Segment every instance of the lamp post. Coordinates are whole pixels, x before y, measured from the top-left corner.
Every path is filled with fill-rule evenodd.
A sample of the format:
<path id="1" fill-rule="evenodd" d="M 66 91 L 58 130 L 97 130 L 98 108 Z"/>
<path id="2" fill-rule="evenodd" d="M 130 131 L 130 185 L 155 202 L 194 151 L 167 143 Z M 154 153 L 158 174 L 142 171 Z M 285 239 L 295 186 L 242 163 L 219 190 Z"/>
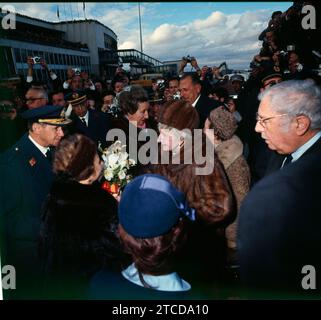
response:
<path id="1" fill-rule="evenodd" d="M 143 47 L 142 38 L 142 34 L 141 19 L 141 15 L 140 6 L 140 2 L 138 2 L 139 19 L 140 37 L 140 41 L 141 55 L 143 54 Z"/>

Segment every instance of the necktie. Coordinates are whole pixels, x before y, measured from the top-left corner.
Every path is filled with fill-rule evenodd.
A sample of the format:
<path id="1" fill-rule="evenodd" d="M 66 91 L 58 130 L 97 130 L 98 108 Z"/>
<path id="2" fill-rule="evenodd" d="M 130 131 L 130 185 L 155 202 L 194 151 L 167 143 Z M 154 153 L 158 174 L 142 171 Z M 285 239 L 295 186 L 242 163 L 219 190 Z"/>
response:
<path id="1" fill-rule="evenodd" d="M 46 152 L 46 158 L 49 159 L 47 160 L 51 162 L 52 160 L 52 150 L 51 152 L 50 147 Z"/>
<path id="2" fill-rule="evenodd" d="M 87 127 L 87 124 L 85 118 L 81 118 L 81 120 L 86 127 Z"/>
<path id="3" fill-rule="evenodd" d="M 293 158 L 291 154 L 286 157 L 282 167 L 284 167 L 291 163 L 291 162 Z"/>

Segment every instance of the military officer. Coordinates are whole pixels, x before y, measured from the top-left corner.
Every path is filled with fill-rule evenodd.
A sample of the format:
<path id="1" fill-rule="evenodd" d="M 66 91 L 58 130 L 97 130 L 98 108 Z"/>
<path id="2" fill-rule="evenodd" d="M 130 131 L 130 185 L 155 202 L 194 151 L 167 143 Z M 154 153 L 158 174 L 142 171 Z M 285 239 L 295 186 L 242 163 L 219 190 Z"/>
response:
<path id="1" fill-rule="evenodd" d="M 69 111 L 72 107 L 72 112 L 70 118 L 74 121 L 70 127 L 70 133 L 79 133 L 85 135 L 94 141 L 98 146 L 99 142 L 104 149 L 107 145 L 106 136 L 108 131 L 111 127 L 111 119 L 109 114 L 98 111 L 93 109 L 89 109 L 87 103 L 87 97 L 83 91 L 79 90 L 77 92 L 73 92 L 65 96 L 65 98 L 69 104 L 66 114 L 69 114 Z"/>
<path id="2" fill-rule="evenodd" d="M 34 296 L 33 287 L 38 291 L 37 284 L 40 272 L 40 263 L 37 255 L 38 247 L 37 241 L 40 228 L 40 209 L 52 183 L 53 177 L 51 166 L 51 147 L 57 146 L 63 136 L 62 126 L 72 122 L 61 115 L 62 108 L 57 106 L 50 106 L 46 105 L 35 109 L 30 109 L 21 114 L 28 122 L 28 132 L 12 147 L 0 156 L 0 221 L 1 251 L 3 264 L 12 265 L 16 268 L 16 290 L 12 290 L 10 297 L 17 298 L 29 298 Z"/>

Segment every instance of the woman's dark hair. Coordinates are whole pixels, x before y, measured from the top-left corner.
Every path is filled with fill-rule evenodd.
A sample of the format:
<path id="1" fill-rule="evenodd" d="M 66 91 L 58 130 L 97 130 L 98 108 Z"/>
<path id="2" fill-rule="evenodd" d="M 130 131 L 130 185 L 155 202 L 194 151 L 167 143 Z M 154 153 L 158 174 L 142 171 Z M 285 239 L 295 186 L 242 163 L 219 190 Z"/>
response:
<path id="1" fill-rule="evenodd" d="M 148 96 L 146 92 L 142 86 L 138 85 L 132 85 L 130 91 L 123 91 L 119 96 L 119 103 L 121 108 L 125 115 L 128 114 L 135 114 L 138 109 L 138 103 L 148 102 Z"/>
<path id="2" fill-rule="evenodd" d="M 154 238 L 136 238 L 127 233 L 120 223 L 118 228 L 120 239 L 123 245 L 125 252 L 131 256 L 139 274 L 140 279 L 145 287 L 150 287 L 144 280 L 142 274 L 159 275 L 167 274 L 173 272 L 175 256 L 177 252 L 186 241 L 186 225 L 184 220 L 180 220 L 177 225 L 172 228 L 168 233 Z"/>
<path id="3" fill-rule="evenodd" d="M 101 95 L 102 98 L 106 97 L 104 96 L 112 95 L 114 98 L 116 96 L 115 92 L 111 90 L 103 90 L 102 94 Z"/>
<path id="4" fill-rule="evenodd" d="M 72 180 L 81 181 L 89 178 L 94 172 L 94 160 L 97 153 L 97 147 L 95 143 L 89 138 L 83 135 L 79 134 L 74 134 L 62 140 L 56 150 L 53 163 L 53 171 L 59 176 L 63 176 L 68 177 Z"/>

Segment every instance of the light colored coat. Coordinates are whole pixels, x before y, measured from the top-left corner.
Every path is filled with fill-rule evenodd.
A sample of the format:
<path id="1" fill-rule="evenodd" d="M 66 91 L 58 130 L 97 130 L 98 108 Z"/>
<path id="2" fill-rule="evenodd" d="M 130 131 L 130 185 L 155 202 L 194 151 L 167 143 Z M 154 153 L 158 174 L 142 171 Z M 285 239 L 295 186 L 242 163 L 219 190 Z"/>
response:
<path id="1" fill-rule="evenodd" d="M 219 158 L 223 165 L 226 172 L 236 199 L 238 213 L 240 208 L 242 201 L 248 192 L 250 187 L 250 171 L 247 163 L 245 159 L 242 154 L 243 152 L 243 145 L 240 139 L 235 135 L 231 139 L 224 141 L 218 145 L 215 149 Z M 238 216 L 235 221 L 226 228 L 226 233 L 227 243 L 229 248 L 236 248 L 237 224 Z"/>

